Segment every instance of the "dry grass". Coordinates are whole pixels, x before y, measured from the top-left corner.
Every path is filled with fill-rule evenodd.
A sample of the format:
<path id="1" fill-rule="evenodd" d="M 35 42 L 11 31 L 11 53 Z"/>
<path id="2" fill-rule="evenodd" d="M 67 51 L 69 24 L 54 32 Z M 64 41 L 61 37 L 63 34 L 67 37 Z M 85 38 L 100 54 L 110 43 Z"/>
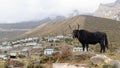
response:
<path id="1" fill-rule="evenodd" d="M 95 17 L 91 17 L 87 16 L 86 21 L 84 25 L 84 28 L 91 31 L 102 31 L 107 33 L 108 37 L 109 43 L 113 45 L 119 45 L 120 43 L 119 44 L 120 30 L 120 22 L 118 21 L 116 21 L 108 19 L 101 18 Z"/>
<path id="2" fill-rule="evenodd" d="M 109 47 L 113 49 L 113 48 L 115 49 L 119 47 L 120 43 L 119 36 L 120 38 L 120 22 L 118 21 L 108 19 L 96 17 L 90 16 L 76 16 L 71 18 L 70 18 L 60 21 L 58 21 L 54 22 L 41 25 L 40 26 L 36 28 L 24 35 L 25 36 L 52 36 L 60 34 L 71 34 L 72 30 L 75 29 L 77 29 L 77 25 L 79 22 L 80 26 L 80 29 L 86 29 L 90 31 L 99 31 L 106 32 L 108 36 L 109 43 Z M 70 24 L 73 29 L 71 29 L 69 27 Z"/>
<path id="3" fill-rule="evenodd" d="M 69 28 L 69 25 L 71 25 L 71 27 L 75 29 L 76 27 L 77 29 L 77 25 L 78 23 L 82 26 L 80 27 L 81 29 L 84 25 L 85 17 L 81 16 L 75 16 L 77 17 L 70 18 L 60 21 L 53 22 L 51 23 L 46 23 L 44 26 L 44 24 L 39 26 L 31 31 L 28 32 L 22 35 L 23 37 L 28 36 L 37 36 L 35 35 L 39 36 L 38 35 L 46 36 L 50 35 L 48 36 L 52 35 L 63 34 L 67 34 L 71 33 L 72 30 Z"/>
<path id="4" fill-rule="evenodd" d="M 28 32 L 22 35 L 22 36 L 26 37 L 24 36 L 51 36 L 61 34 L 71 34 L 71 33 L 73 29 L 77 29 L 77 24 L 80 24 L 80 29 L 86 29 L 92 31 L 102 31 L 107 33 L 109 41 L 111 44 L 119 45 L 120 43 L 119 44 L 120 30 L 120 22 L 118 21 L 108 19 L 96 17 L 90 16 L 77 16 L 70 18 L 60 21 L 58 21 L 50 23 L 46 23 L 42 25 L 39 26 L 31 31 Z M 69 28 L 69 25 L 71 25 L 72 29 Z"/>
<path id="5" fill-rule="evenodd" d="M 5 65 L 5 62 L 1 60 L 0 61 L 0 68 L 5 68 L 4 63 Z"/>
<path id="6" fill-rule="evenodd" d="M 77 28 L 77 24 L 79 23 L 80 25 L 80 29 L 86 29 L 90 31 L 102 31 L 107 33 L 109 42 L 109 46 L 110 50 L 107 55 L 111 57 L 112 58 L 116 59 L 120 59 L 119 56 L 120 55 L 115 55 L 116 51 L 116 48 L 117 50 L 120 46 L 119 47 L 120 43 L 120 39 L 119 41 L 120 33 L 120 22 L 118 21 L 116 21 L 108 19 L 96 17 L 90 16 L 75 16 L 77 17 L 69 18 L 61 21 L 51 22 L 53 23 L 48 23 L 44 25 L 40 26 L 25 34 L 24 33 L 24 37 L 27 36 L 40 36 L 38 35 L 45 36 L 49 36 L 61 34 L 69 34 L 73 31 L 72 30 Z M 70 24 L 73 29 L 70 29 L 69 26 Z M 93 45 L 94 49 L 96 48 Z M 96 46 L 97 48 L 99 47 L 97 46 Z M 91 45 L 90 47 L 92 47 Z M 99 50 L 98 48 L 97 50 Z"/>

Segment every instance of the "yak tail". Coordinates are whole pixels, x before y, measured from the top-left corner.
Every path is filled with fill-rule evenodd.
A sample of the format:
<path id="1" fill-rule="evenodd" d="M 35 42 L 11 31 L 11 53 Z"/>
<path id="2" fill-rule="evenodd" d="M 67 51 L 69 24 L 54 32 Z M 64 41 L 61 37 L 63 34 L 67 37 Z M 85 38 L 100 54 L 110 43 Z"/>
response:
<path id="1" fill-rule="evenodd" d="M 106 33 L 105 36 L 105 46 L 108 50 L 108 41 Z"/>

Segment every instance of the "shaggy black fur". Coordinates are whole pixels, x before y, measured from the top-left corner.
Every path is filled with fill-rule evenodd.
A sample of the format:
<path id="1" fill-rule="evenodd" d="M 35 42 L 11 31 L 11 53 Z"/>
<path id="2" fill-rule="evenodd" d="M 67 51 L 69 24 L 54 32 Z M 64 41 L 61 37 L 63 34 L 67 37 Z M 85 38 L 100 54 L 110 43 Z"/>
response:
<path id="1" fill-rule="evenodd" d="M 100 51 L 101 52 L 105 52 L 105 48 L 108 48 L 108 42 L 106 33 L 102 32 L 90 32 L 86 30 L 79 30 L 75 29 L 77 30 L 73 30 L 73 35 L 72 33 L 73 37 L 73 38 L 77 38 L 82 45 L 83 49 L 83 51 L 84 51 L 86 47 L 88 52 L 89 44 L 95 44 L 99 43 L 101 48 Z"/>

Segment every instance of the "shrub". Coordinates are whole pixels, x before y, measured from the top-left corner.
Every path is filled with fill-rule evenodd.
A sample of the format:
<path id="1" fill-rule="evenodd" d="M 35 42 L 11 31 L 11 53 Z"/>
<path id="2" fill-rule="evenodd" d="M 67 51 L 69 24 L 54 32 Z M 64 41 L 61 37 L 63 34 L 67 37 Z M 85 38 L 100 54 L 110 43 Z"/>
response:
<path id="1" fill-rule="evenodd" d="M 45 68 L 43 66 L 39 64 L 36 64 L 35 63 L 34 68 Z"/>
<path id="2" fill-rule="evenodd" d="M 67 43 L 71 45 L 72 45 L 72 43 L 73 39 L 69 38 L 66 38 L 65 41 Z"/>
<path id="3" fill-rule="evenodd" d="M 44 66 L 43 66 L 39 63 L 35 63 L 32 61 L 30 61 L 27 67 L 28 68 L 44 68 Z"/>
<path id="4" fill-rule="evenodd" d="M 40 63 L 46 63 L 49 59 L 49 57 L 45 55 L 44 54 L 41 58 L 40 56 Z"/>
<path id="5" fill-rule="evenodd" d="M 72 55 L 72 50 L 71 46 L 68 46 L 67 45 L 60 47 L 59 51 L 60 49 L 60 52 L 58 53 L 56 53 L 54 57 L 56 57 L 56 61 L 59 62 L 64 62 L 70 60 L 70 58 Z"/>
<path id="6" fill-rule="evenodd" d="M 7 68 L 9 67 L 8 63 L 6 62 L 5 61 L 4 67 Z"/>
<path id="7" fill-rule="evenodd" d="M 17 57 L 21 58 L 25 58 L 25 55 L 20 55 Z"/>
<path id="8" fill-rule="evenodd" d="M 101 67 L 104 68 L 114 68 L 112 66 L 108 64 L 105 64 Z"/>
<path id="9" fill-rule="evenodd" d="M 52 63 L 56 62 L 57 58 L 57 57 L 50 55 L 52 56 L 48 55 L 50 56 L 44 55 L 41 57 L 40 58 L 40 63 L 43 64 L 48 62 Z"/>
<path id="10" fill-rule="evenodd" d="M 32 61 L 31 60 L 28 64 L 27 68 L 34 68 L 34 62 Z"/>
<path id="11" fill-rule="evenodd" d="M 24 63 L 19 61 L 15 61 L 13 65 L 16 67 L 23 67 L 24 65 Z"/>
<path id="12" fill-rule="evenodd" d="M 13 60 L 9 61 L 6 61 L 4 65 L 5 65 L 5 68 L 8 68 L 10 64 L 11 65 L 15 67 L 23 67 L 24 65 L 24 63 L 19 61 Z"/>

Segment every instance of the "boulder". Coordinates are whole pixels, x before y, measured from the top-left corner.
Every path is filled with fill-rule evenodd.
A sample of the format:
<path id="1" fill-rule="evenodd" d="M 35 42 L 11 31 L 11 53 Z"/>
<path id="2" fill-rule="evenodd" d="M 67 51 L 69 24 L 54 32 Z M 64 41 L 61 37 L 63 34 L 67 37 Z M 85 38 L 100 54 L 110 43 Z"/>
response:
<path id="1" fill-rule="evenodd" d="M 111 59 L 108 57 L 104 55 L 99 54 L 101 55 L 99 55 L 98 53 L 97 55 L 90 58 L 90 60 L 93 64 L 97 65 L 105 63 L 110 63 Z"/>
<path id="2" fill-rule="evenodd" d="M 110 62 L 110 66 L 111 65 L 115 68 L 120 68 L 120 61 L 116 60 L 111 60 Z"/>
<path id="3" fill-rule="evenodd" d="M 52 68 L 86 68 L 90 68 L 86 66 L 88 65 L 84 64 L 76 64 L 64 63 L 53 63 L 53 64 Z"/>

